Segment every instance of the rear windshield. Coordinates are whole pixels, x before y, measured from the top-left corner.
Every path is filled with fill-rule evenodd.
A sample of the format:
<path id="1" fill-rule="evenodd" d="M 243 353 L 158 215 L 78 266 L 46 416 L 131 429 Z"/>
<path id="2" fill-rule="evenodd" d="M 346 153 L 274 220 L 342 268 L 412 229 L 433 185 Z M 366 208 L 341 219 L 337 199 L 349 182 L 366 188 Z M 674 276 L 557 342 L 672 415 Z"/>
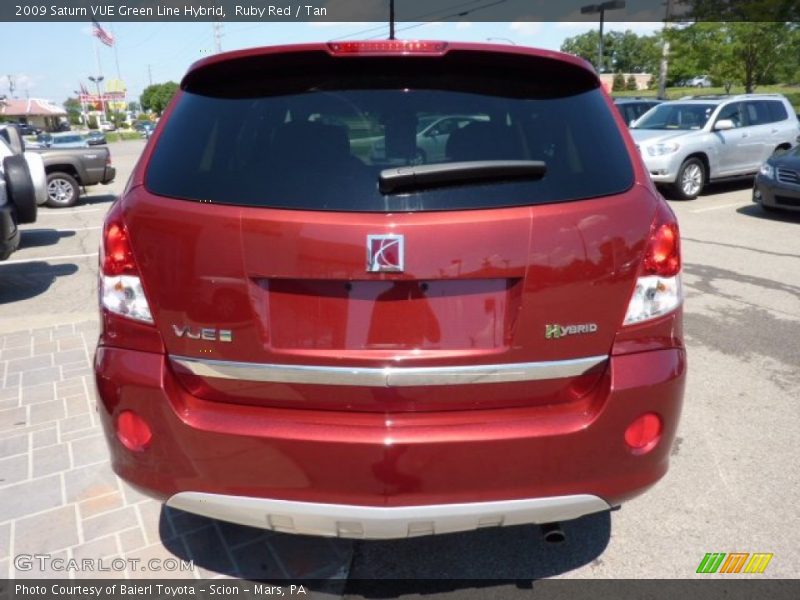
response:
<path id="1" fill-rule="evenodd" d="M 579 68 L 558 61 L 537 59 L 502 70 L 486 61 L 449 58 L 360 59 L 316 60 L 314 66 L 269 71 L 270 64 L 224 73 L 205 72 L 184 82 L 184 89 L 159 138 L 146 174 L 146 188 L 159 195 L 222 204 L 295 209 L 346 211 L 405 211 L 485 208 L 558 202 L 608 195 L 625 191 L 633 184 L 632 166 L 624 143 L 595 79 Z M 546 174 L 539 180 L 468 183 L 385 195 L 377 189 L 380 172 L 388 168 L 486 160 L 533 160 L 546 162 Z"/>
<path id="2" fill-rule="evenodd" d="M 640 119 L 632 129 L 661 130 L 698 130 L 704 127 L 716 107 L 714 104 L 661 104 Z"/>

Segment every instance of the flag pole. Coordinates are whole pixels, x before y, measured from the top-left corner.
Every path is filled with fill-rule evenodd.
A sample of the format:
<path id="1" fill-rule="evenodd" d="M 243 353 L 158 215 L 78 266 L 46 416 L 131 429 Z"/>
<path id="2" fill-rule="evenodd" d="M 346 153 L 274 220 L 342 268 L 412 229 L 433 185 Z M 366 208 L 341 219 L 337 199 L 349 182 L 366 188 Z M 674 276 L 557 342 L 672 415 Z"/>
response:
<path id="1" fill-rule="evenodd" d="M 121 81 L 121 77 L 120 70 L 118 55 L 117 44 L 117 39 L 114 30 L 113 22 L 110 24 L 113 40 L 113 45 L 115 60 L 117 78 Z"/>
<path id="2" fill-rule="evenodd" d="M 97 36 L 93 35 L 93 39 L 94 49 L 97 67 L 98 72 L 98 76 L 102 76 L 102 68 L 99 53 L 98 44 L 97 46 L 98 41 Z"/>
<path id="3" fill-rule="evenodd" d="M 98 39 L 96 35 L 93 35 L 94 44 L 94 48 L 98 71 L 98 78 L 97 85 L 98 93 L 100 96 L 102 113 L 104 122 L 107 118 L 105 102 L 100 86 L 100 82 L 103 76 L 98 46 Z"/>

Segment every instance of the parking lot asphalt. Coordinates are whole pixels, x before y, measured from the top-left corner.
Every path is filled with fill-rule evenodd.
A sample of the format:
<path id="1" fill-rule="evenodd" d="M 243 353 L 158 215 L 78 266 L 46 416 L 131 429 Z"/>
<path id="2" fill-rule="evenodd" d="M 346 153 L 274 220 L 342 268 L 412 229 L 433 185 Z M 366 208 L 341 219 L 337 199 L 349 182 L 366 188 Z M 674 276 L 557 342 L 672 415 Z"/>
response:
<path id="1" fill-rule="evenodd" d="M 515 582 L 546 577 L 585 578 L 692 578 L 706 552 L 767 552 L 775 555 L 762 577 L 796 578 L 800 561 L 800 466 L 795 454 L 800 420 L 800 215 L 768 215 L 751 203 L 749 182 L 713 186 L 696 201 L 670 203 L 678 216 L 683 238 L 686 338 L 689 356 L 689 370 L 683 415 L 668 475 L 650 491 L 614 512 L 563 524 L 568 541 L 554 546 L 541 541 L 537 527 L 519 527 L 387 542 L 354 542 L 272 534 L 171 511 L 129 489 L 111 474 L 94 412 L 90 364 L 97 333 L 96 285 L 98 244 L 103 216 L 124 183 L 144 143 L 133 140 L 110 145 L 119 179 L 112 185 L 90 188 L 86 201 L 71 209 L 42 209 L 37 223 L 23 227 L 21 250 L 0 266 L 0 512 L 0 577 L 37 575 L 17 569 L 12 558 L 23 552 L 48 552 L 65 557 L 175 557 L 194 560 L 195 569 L 182 573 L 120 571 L 119 575 L 284 577 L 485 579 L 482 584 L 454 582 L 445 593 L 462 597 L 510 596 L 519 589 Z M 408 581 L 388 595 L 427 593 L 429 583 Z M 41 575 L 64 575 L 47 569 Z"/>

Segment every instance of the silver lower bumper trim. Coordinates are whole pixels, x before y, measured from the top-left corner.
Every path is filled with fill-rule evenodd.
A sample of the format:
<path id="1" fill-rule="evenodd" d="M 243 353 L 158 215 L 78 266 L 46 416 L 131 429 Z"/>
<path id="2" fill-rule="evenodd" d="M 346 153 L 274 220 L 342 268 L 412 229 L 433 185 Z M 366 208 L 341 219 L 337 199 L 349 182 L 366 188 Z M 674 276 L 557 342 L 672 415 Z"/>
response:
<path id="1" fill-rule="evenodd" d="M 460 366 L 426 367 L 392 367 L 380 368 L 274 364 L 226 361 L 180 356 L 170 356 L 173 362 L 197 376 L 250 381 L 303 384 L 390 387 L 453 385 L 513 382 L 576 377 L 605 362 L 608 356 L 601 355 L 568 360 Z"/>
<path id="2" fill-rule="evenodd" d="M 564 521 L 611 509 L 605 501 L 595 495 L 574 495 L 488 502 L 396 507 L 380 507 L 313 503 L 194 492 L 181 492 L 169 498 L 167 505 L 173 508 L 234 523 L 282 532 L 332 537 L 371 539 L 391 539 L 474 530 L 482 527 L 503 526 Z"/>

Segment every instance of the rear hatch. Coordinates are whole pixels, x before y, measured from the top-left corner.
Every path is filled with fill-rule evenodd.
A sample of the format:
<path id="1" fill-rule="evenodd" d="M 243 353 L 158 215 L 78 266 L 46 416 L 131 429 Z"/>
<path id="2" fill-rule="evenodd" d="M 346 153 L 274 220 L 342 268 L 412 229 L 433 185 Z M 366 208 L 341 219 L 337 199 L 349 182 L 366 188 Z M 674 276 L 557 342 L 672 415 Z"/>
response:
<path id="1" fill-rule="evenodd" d="M 613 340 L 625 313 L 654 208 L 649 191 L 633 185 L 633 168 L 623 140 L 594 75 L 581 65 L 555 57 L 455 49 L 420 55 L 364 56 L 318 48 L 291 52 L 245 55 L 210 63 L 190 73 L 149 158 L 143 186 L 134 187 L 126 196 L 126 220 L 150 305 L 176 375 L 193 394 L 216 401 L 299 408 L 372 411 L 419 411 L 580 403 L 602 375 Z M 419 135 L 434 120 L 442 126 Z"/>

